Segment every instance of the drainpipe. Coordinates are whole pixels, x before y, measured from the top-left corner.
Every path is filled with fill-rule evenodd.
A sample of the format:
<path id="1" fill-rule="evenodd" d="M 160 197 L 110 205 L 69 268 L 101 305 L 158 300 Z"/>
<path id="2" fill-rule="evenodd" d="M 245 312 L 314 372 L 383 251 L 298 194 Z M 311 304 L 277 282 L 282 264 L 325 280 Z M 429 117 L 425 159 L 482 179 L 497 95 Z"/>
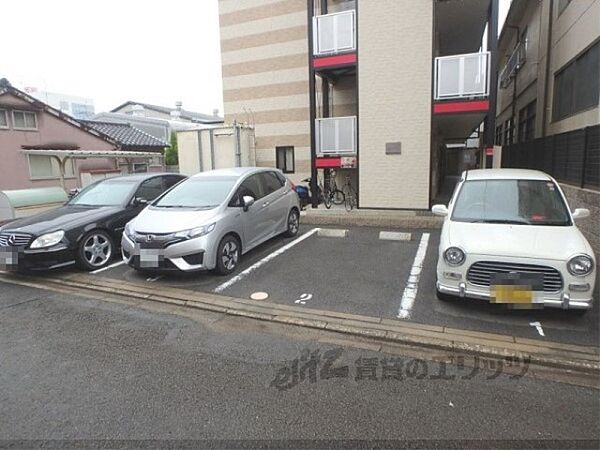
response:
<path id="1" fill-rule="evenodd" d="M 214 170 L 215 168 L 215 158 L 214 139 L 214 129 L 210 129 L 210 134 L 209 132 L 210 140 L 210 145 L 211 165 L 211 169 Z"/>
<path id="2" fill-rule="evenodd" d="M 515 73 L 513 83 L 512 103 L 511 108 L 511 121 L 510 140 L 511 144 L 515 144 L 514 134 L 516 127 L 516 114 L 517 92 L 517 86 L 518 72 L 520 68 L 515 70 Z M 515 49 L 518 49 L 521 43 L 520 27 L 512 25 L 506 25 L 507 28 L 515 29 L 517 33 L 517 37 Z"/>
<path id="3" fill-rule="evenodd" d="M 495 142 L 495 138 L 497 99 L 498 83 L 497 85 L 498 52 L 498 18 L 499 0 L 491 0 L 489 13 L 488 32 L 488 50 L 490 53 L 490 66 L 489 64 L 490 77 L 489 109 L 487 115 L 485 125 L 485 148 L 493 148 Z M 484 155 L 484 167 L 487 167 L 487 155 Z"/>
<path id="4" fill-rule="evenodd" d="M 315 71 L 313 65 L 313 26 L 314 4 L 314 0 L 307 0 L 308 43 L 308 56 L 309 78 L 309 113 L 311 140 L 311 181 L 310 185 L 312 201 L 312 208 L 318 208 L 318 191 L 317 178 L 318 174 L 316 164 L 316 129 L 315 125 L 316 113 L 315 84 Z"/>
<path id="5" fill-rule="evenodd" d="M 203 131 L 199 130 L 197 132 L 198 146 L 199 166 L 199 172 L 203 172 L 203 155 L 202 136 L 202 132 Z"/>
<path id="6" fill-rule="evenodd" d="M 236 163 L 237 167 L 241 167 L 242 166 L 241 155 L 241 148 L 240 129 L 240 125 L 236 122 L 238 121 L 234 121 L 235 139 L 235 145 Z"/>
<path id="7" fill-rule="evenodd" d="M 549 6 L 548 23 L 547 43 L 546 56 L 546 61 L 544 85 L 542 120 L 542 137 L 546 137 L 547 133 L 547 120 L 548 98 L 549 82 L 551 61 L 552 39 L 554 0 L 550 0 Z"/>

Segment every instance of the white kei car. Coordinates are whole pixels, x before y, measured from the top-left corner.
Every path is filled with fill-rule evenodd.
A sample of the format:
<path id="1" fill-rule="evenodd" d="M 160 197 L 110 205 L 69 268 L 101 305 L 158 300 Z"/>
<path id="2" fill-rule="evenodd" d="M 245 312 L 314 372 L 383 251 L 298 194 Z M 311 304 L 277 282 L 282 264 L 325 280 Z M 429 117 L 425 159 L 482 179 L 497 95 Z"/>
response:
<path id="1" fill-rule="evenodd" d="M 483 169 L 464 172 L 448 205 L 436 205 L 431 209 L 434 214 L 445 217 L 440 240 L 436 290 L 439 300 L 447 300 L 457 296 L 507 304 L 517 308 L 555 307 L 583 312 L 591 308 L 596 275 L 596 263 L 593 250 L 574 222 L 591 215 L 588 209 L 570 210 L 562 190 L 553 178 L 540 171 L 516 169 Z"/>

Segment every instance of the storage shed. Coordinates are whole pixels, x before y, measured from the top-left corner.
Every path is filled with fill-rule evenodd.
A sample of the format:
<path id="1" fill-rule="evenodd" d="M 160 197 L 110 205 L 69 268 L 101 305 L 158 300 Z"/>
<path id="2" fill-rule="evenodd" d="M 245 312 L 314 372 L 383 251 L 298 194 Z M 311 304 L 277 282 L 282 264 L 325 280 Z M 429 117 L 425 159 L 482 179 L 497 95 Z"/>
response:
<path id="1" fill-rule="evenodd" d="M 18 190 L 10 190 L 0 191 L 0 223 L 15 219 L 32 215 L 63 205 L 68 199 L 66 192 L 60 187 L 49 187 L 45 188 L 37 188 Z"/>

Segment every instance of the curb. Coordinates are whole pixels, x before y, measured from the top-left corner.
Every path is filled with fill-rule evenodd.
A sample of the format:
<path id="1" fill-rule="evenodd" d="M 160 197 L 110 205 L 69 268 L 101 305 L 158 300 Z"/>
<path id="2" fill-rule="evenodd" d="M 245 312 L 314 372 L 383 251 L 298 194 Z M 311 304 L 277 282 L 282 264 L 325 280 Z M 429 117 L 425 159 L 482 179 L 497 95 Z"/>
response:
<path id="1" fill-rule="evenodd" d="M 424 325 L 411 322 L 327 311 L 286 305 L 270 304 L 260 304 L 255 301 L 177 288 L 153 286 L 91 276 L 86 274 L 73 274 L 50 278 L 20 275 L 10 275 L 0 274 L 0 280 L 15 284 L 26 284 L 30 286 L 70 288 L 169 304 L 271 322 L 336 332 L 344 334 L 374 339 L 384 342 L 389 342 L 457 353 L 519 361 L 526 360 L 533 364 L 588 374 L 600 375 L 600 348 L 544 341 L 430 325 Z"/>
<path id="2" fill-rule="evenodd" d="M 395 216 L 382 214 L 376 215 L 362 215 L 359 213 L 354 214 L 352 212 L 343 214 L 321 214 L 307 213 L 301 216 L 301 223 L 311 225 L 332 225 L 350 227 L 354 226 L 377 227 L 382 227 L 396 229 L 441 229 L 443 222 L 441 218 L 433 216 L 408 216 L 410 215 Z"/>

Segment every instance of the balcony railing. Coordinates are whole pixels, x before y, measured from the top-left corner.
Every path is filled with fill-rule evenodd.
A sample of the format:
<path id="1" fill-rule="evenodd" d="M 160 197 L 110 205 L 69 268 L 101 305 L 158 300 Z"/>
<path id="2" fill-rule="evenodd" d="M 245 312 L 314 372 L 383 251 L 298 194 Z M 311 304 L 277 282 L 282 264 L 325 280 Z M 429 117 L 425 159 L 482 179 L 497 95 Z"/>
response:
<path id="1" fill-rule="evenodd" d="M 499 77 L 500 79 L 500 87 L 504 89 L 509 86 L 512 79 L 525 63 L 526 59 L 527 46 L 526 41 L 518 44 L 511 55 L 505 66 L 500 73 Z"/>
<path id="2" fill-rule="evenodd" d="M 351 155 L 356 154 L 356 116 L 342 117 L 316 119 L 316 132 L 317 156 Z"/>
<path id="3" fill-rule="evenodd" d="M 489 78 L 490 52 L 477 53 L 447 56 L 435 58 L 435 69 L 434 73 L 435 85 L 435 89 L 434 96 L 435 100 L 456 99 L 475 97 L 485 97 L 489 95 Z"/>
<path id="4" fill-rule="evenodd" d="M 355 10 L 348 10 L 340 12 L 313 17 L 313 52 L 314 56 L 323 56 L 352 51 L 356 49 L 356 41 Z"/>

